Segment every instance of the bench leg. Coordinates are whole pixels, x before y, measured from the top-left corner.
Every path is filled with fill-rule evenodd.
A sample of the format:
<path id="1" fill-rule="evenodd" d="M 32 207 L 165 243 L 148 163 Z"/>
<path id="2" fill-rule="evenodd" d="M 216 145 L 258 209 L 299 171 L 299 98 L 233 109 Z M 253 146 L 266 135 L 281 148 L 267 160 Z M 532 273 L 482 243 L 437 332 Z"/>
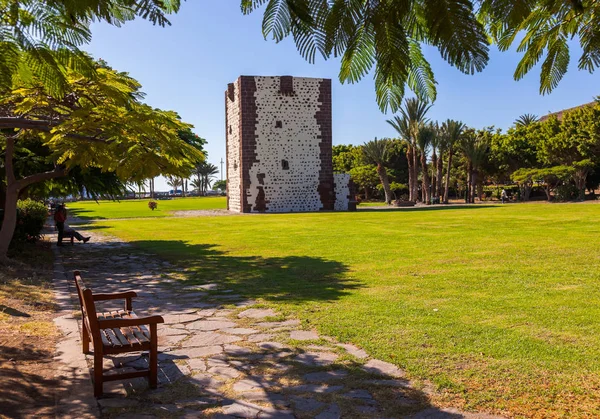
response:
<path id="1" fill-rule="evenodd" d="M 74 246 L 74 236 L 71 236 L 70 241 L 72 246 L 73 244 Z"/>
<path id="2" fill-rule="evenodd" d="M 103 357 L 101 351 L 98 351 L 98 348 L 94 348 L 94 397 L 101 397 L 103 394 Z"/>
<path id="3" fill-rule="evenodd" d="M 157 324 L 150 324 L 151 332 L 151 344 L 149 362 L 149 388 L 153 389 L 157 388 L 158 358 L 157 360 Z"/>
<path id="4" fill-rule="evenodd" d="M 89 348 L 90 338 L 87 329 L 85 325 L 85 322 L 83 322 L 82 327 L 82 341 L 83 353 L 85 354 L 89 354 L 90 352 Z"/>

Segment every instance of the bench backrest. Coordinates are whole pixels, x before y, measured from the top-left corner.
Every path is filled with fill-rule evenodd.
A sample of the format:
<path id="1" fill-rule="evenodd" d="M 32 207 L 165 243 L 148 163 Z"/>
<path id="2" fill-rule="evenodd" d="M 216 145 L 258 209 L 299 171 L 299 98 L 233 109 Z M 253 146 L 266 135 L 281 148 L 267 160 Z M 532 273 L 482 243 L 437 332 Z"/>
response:
<path id="1" fill-rule="evenodd" d="M 73 272 L 82 314 L 83 327 L 86 327 L 92 337 L 95 349 L 99 346 L 96 345 L 101 345 L 101 339 L 96 310 L 94 302 L 92 290 L 87 287 L 84 282 L 79 271 Z"/>

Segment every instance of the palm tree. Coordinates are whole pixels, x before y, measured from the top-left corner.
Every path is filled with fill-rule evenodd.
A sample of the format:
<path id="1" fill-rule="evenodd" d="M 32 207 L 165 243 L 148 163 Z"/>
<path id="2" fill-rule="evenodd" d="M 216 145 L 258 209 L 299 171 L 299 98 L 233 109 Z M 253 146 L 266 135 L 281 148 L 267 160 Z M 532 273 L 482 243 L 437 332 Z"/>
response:
<path id="1" fill-rule="evenodd" d="M 417 201 L 418 188 L 417 184 L 418 180 L 419 160 L 419 156 L 417 144 L 417 139 L 420 129 L 427 121 L 426 114 L 431 107 L 427 102 L 416 98 L 409 98 L 405 100 L 405 106 L 400 110 L 402 117 L 397 116 L 392 120 L 386 121 L 394 127 L 399 134 L 410 144 L 407 150 L 407 158 L 409 162 L 409 200 L 415 202 Z"/>
<path id="2" fill-rule="evenodd" d="M 180 178 L 176 176 L 167 176 L 167 185 L 171 187 L 173 190 L 175 195 L 176 194 L 177 194 L 178 187 L 182 184 L 181 182 L 181 178 Z"/>
<path id="3" fill-rule="evenodd" d="M 475 203 L 475 191 L 477 183 L 477 177 L 478 171 L 486 159 L 489 148 L 489 144 L 485 136 L 478 134 L 473 131 L 470 131 L 464 134 L 461 143 L 461 148 L 464 155 L 467 160 L 467 174 L 468 178 L 467 183 L 467 192 L 466 203 Z"/>
<path id="4" fill-rule="evenodd" d="M 450 175 L 452 164 L 452 160 L 454 149 L 460 138 L 466 126 L 462 122 L 448 119 L 442 125 L 442 130 L 443 132 L 442 137 L 444 142 L 444 146 L 447 150 L 448 155 L 446 177 L 444 191 L 444 196 L 443 200 L 444 204 L 448 204 L 449 196 L 449 191 Z"/>
<path id="5" fill-rule="evenodd" d="M 429 188 L 430 184 L 427 162 L 427 156 L 429 149 L 433 143 L 435 134 L 434 127 L 431 125 L 422 126 L 419 130 L 417 138 L 417 145 L 420 151 L 421 165 L 423 169 L 422 172 L 422 202 L 429 205 L 431 201 L 431 196 Z"/>
<path id="6" fill-rule="evenodd" d="M 199 186 L 199 190 L 202 195 L 206 194 L 206 192 L 210 186 L 211 183 L 214 179 L 216 174 L 220 172 L 216 165 L 204 161 L 197 164 L 195 168 L 194 173 L 196 176 L 196 180 L 195 184 Z"/>
<path id="7" fill-rule="evenodd" d="M 536 122 L 538 122 L 539 119 L 537 115 L 527 113 L 522 115 L 515 121 L 515 126 L 526 126 Z"/>
<path id="8" fill-rule="evenodd" d="M 383 186 L 385 195 L 385 203 L 390 204 L 392 200 L 392 195 L 385 165 L 387 161 L 387 157 L 388 139 L 378 140 L 376 137 L 374 140 L 367 142 L 362 146 L 362 150 L 365 161 L 369 164 L 373 164 L 377 166 L 377 173 Z"/>

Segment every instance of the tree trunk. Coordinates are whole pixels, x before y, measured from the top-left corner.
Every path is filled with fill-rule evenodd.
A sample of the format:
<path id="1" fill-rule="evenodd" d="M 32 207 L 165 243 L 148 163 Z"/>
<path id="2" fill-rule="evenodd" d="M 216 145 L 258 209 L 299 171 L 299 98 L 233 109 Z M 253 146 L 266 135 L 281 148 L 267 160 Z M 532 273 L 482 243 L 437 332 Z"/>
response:
<path id="1" fill-rule="evenodd" d="M 431 200 L 435 198 L 438 194 L 437 185 L 437 154 L 434 147 L 434 149 L 432 155 L 432 177 L 431 181 L 432 189 L 432 193 L 430 199 Z"/>
<path id="2" fill-rule="evenodd" d="M 385 194 L 385 200 L 386 204 L 391 204 L 392 199 L 392 195 L 390 187 L 389 181 L 386 170 L 381 164 L 377 164 L 377 172 L 379 176 L 383 186 Z"/>
<path id="3" fill-rule="evenodd" d="M 365 200 L 368 201 L 369 199 L 369 189 L 366 185 L 364 188 L 365 196 Z"/>
<path id="4" fill-rule="evenodd" d="M 413 195 L 414 190 L 413 185 L 414 181 L 415 181 L 413 177 L 413 166 L 412 153 L 412 149 L 410 144 L 408 144 L 407 148 L 406 155 L 408 166 L 408 172 L 409 178 L 408 182 L 409 194 L 409 201 L 415 201 L 415 199 Z"/>
<path id="5" fill-rule="evenodd" d="M 465 203 L 470 203 L 471 192 L 472 180 L 472 172 L 471 165 L 472 164 L 468 163 L 467 168 L 467 179 L 466 186 Z"/>
<path id="6" fill-rule="evenodd" d="M 477 180 L 477 171 L 472 169 L 471 180 L 471 194 L 470 203 L 475 203 L 475 198 L 477 194 L 476 192 Z"/>
<path id="7" fill-rule="evenodd" d="M 422 190 L 423 188 L 422 194 L 423 202 L 428 205 L 430 204 L 429 177 L 427 165 L 426 156 L 424 152 L 421 152 L 421 164 L 423 169 L 422 174 Z"/>
<path id="8" fill-rule="evenodd" d="M 438 198 L 440 203 L 441 202 L 442 196 L 442 189 L 443 167 L 443 158 L 441 154 L 438 156 L 437 169 L 437 174 L 436 178 L 437 182 L 437 193 L 436 198 Z"/>
<path id="9" fill-rule="evenodd" d="M 451 146 L 450 145 L 448 152 L 448 158 L 447 169 L 445 186 L 444 195 L 444 204 L 448 204 L 449 200 L 449 190 L 450 174 L 451 170 L 452 158 L 453 151 Z"/>
<path id="10" fill-rule="evenodd" d="M 419 162 L 419 153 L 415 143 L 414 145 L 414 142 L 412 146 L 413 168 L 413 194 L 414 202 L 417 202 L 418 198 L 418 184 Z"/>

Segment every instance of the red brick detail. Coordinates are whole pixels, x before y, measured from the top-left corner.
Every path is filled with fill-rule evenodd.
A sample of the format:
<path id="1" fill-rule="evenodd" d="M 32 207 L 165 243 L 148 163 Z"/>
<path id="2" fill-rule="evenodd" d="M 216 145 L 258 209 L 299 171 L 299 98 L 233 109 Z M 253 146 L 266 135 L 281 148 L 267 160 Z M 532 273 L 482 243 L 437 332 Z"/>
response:
<path id="1" fill-rule="evenodd" d="M 240 118 L 241 122 L 240 127 L 241 133 L 240 137 L 241 141 L 240 153 L 241 175 L 241 188 L 242 192 L 241 201 L 242 212 L 247 213 L 252 212 L 253 203 L 248 203 L 247 191 L 249 190 L 251 182 L 250 177 L 250 169 L 254 163 L 258 162 L 256 151 L 256 140 L 257 142 L 256 128 L 258 117 L 255 94 L 257 89 L 256 85 L 255 78 L 250 76 L 242 76 L 238 79 L 240 84 Z M 254 209 L 261 212 L 265 212 L 266 206 L 259 203 L 257 197 L 257 204 Z M 263 199 L 264 202 L 264 191 L 262 191 Z"/>
<path id="2" fill-rule="evenodd" d="M 257 196 L 255 201 L 254 210 L 264 213 L 268 209 L 266 205 L 269 202 L 264 198 L 266 198 L 265 191 L 264 193 L 264 188 L 261 186 L 257 186 L 258 192 Z"/>
<path id="3" fill-rule="evenodd" d="M 332 160 L 332 118 L 331 79 L 323 79 L 320 85 L 319 92 L 319 109 L 315 115 L 320 131 L 319 140 L 320 138 L 320 156 L 321 168 L 319 172 L 319 183 L 318 190 L 322 206 L 321 210 L 334 210 L 335 196 Z"/>
<path id="4" fill-rule="evenodd" d="M 292 95 L 294 94 L 293 81 L 293 77 L 291 76 L 281 76 L 280 79 L 280 93 L 284 95 Z"/>
<path id="5" fill-rule="evenodd" d="M 229 135 L 231 134 L 227 116 L 228 114 L 227 107 L 228 109 L 228 91 L 225 92 L 225 125 L 226 131 L 225 129 L 226 135 L 226 167 L 229 171 L 229 156 L 228 149 L 229 139 Z M 230 210 L 230 205 L 229 201 L 230 197 L 229 190 L 229 183 L 231 182 L 226 182 L 226 194 L 227 210 Z"/>

